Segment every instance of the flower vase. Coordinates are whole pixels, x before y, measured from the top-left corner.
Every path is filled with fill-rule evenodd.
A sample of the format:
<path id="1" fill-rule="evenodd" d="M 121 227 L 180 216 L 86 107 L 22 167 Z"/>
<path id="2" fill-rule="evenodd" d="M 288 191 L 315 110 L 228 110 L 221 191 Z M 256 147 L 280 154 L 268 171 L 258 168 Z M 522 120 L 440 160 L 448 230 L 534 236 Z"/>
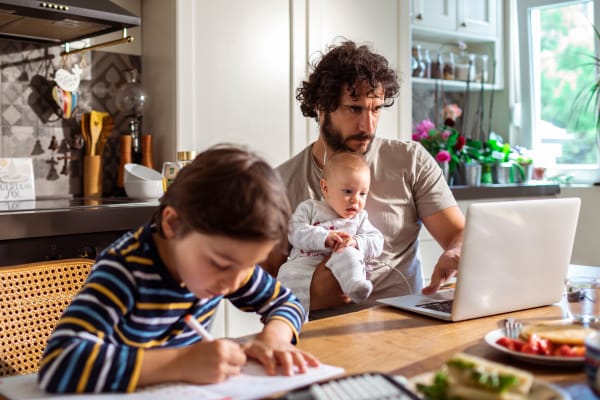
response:
<path id="1" fill-rule="evenodd" d="M 438 164 L 442 171 L 444 178 L 446 182 L 449 182 L 449 176 L 450 178 L 449 169 L 449 163 L 447 162 L 438 162 Z"/>

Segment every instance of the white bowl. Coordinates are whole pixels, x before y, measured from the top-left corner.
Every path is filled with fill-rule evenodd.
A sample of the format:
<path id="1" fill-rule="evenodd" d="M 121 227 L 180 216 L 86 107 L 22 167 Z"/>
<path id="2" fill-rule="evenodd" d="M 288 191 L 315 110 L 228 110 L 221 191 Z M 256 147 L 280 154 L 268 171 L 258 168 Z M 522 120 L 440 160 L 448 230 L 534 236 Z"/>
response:
<path id="1" fill-rule="evenodd" d="M 163 184 L 162 180 L 130 180 L 124 182 L 125 191 L 128 197 L 134 199 L 144 200 L 148 200 L 159 199 L 163 194 Z"/>
<path id="2" fill-rule="evenodd" d="M 131 163 L 127 163 L 124 167 L 124 182 L 131 181 L 162 181 L 162 174 L 155 170 L 139 164 Z"/>

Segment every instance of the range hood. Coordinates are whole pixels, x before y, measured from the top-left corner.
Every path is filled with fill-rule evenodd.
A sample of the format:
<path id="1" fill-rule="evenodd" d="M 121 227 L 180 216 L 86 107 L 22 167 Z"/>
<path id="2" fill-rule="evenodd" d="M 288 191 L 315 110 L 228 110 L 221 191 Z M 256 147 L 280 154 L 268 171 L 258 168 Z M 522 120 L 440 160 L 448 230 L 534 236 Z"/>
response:
<path id="1" fill-rule="evenodd" d="M 63 0 L 59 3 L 44 2 L 37 0 L 0 0 L 0 38 L 6 38 L 45 43 L 60 44 L 75 41 L 140 25 L 140 18 L 108 0 Z"/>

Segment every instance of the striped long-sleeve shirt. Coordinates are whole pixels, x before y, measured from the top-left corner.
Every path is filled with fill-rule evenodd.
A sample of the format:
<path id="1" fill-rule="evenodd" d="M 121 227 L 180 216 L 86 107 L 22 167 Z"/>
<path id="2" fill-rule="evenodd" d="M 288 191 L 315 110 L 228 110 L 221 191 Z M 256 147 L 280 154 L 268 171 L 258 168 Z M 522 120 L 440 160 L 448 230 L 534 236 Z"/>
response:
<path id="1" fill-rule="evenodd" d="M 39 381 L 41 388 L 49 392 L 128 392 L 136 389 L 140 371 L 143 350 L 148 348 L 181 347 L 197 342 L 202 339 L 184 323 L 184 316 L 189 313 L 208 329 L 222 296 L 201 300 L 172 278 L 159 256 L 152 237 L 152 226 L 146 224 L 137 230 L 124 235 L 100 254 L 86 282 L 62 316 L 50 337 L 40 364 Z M 264 323 L 274 319 L 283 320 L 291 326 L 295 343 L 304 317 L 304 310 L 293 294 L 258 266 L 255 266 L 240 288 L 226 297 L 238 308 L 259 313 Z"/>

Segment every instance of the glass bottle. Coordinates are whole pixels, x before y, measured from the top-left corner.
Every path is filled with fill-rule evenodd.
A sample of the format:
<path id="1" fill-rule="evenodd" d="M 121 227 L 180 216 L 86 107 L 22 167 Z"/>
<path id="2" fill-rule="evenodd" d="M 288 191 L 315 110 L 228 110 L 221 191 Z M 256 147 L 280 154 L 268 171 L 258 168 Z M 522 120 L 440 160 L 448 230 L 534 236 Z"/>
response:
<path id="1" fill-rule="evenodd" d="M 430 74 L 430 78 L 435 79 L 443 79 L 443 57 L 442 52 L 433 52 L 431 57 Z"/>
<path id="2" fill-rule="evenodd" d="M 475 80 L 479 82 L 489 82 L 488 69 L 488 54 L 479 54 L 475 59 Z"/>
<path id="3" fill-rule="evenodd" d="M 423 58 L 424 72 L 423 77 L 428 79 L 431 78 L 431 67 L 432 61 L 430 57 L 430 53 L 429 49 L 423 49 Z"/>
<path id="4" fill-rule="evenodd" d="M 455 64 L 454 53 L 447 53 L 444 55 L 443 72 L 443 79 L 448 80 L 454 80 L 455 78 Z"/>
<path id="5" fill-rule="evenodd" d="M 421 45 L 417 45 L 412 48 L 412 76 L 422 78 L 424 75 L 425 70 L 425 66 L 422 54 Z"/>

